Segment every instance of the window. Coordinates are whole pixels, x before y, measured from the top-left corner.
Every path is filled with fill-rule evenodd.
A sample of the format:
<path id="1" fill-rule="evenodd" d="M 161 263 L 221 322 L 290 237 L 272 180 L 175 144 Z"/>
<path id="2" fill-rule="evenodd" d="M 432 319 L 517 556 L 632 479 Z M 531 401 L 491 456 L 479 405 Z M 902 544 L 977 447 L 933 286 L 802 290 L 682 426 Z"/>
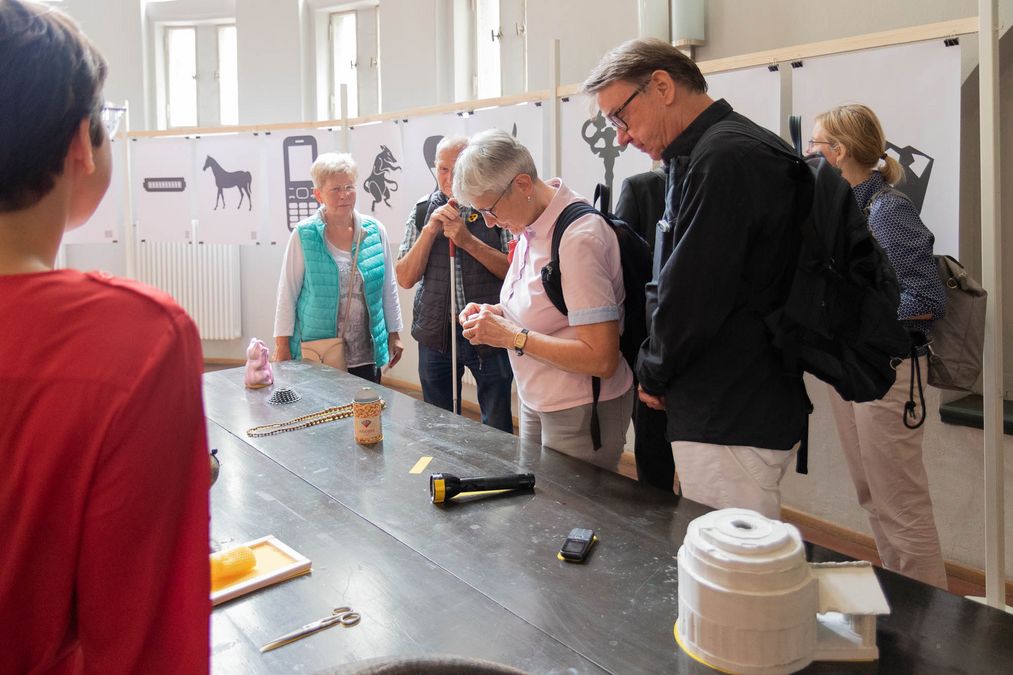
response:
<path id="1" fill-rule="evenodd" d="M 166 64 L 166 121 L 168 127 L 197 126 L 197 74 L 196 29 L 192 27 L 169 27 L 165 32 Z"/>
<path id="2" fill-rule="evenodd" d="M 223 125 L 238 125 L 238 69 L 236 29 L 235 25 L 218 26 L 218 62 L 217 77 L 219 88 L 219 123 Z"/>
<path id="3" fill-rule="evenodd" d="M 330 15 L 329 36 L 331 47 L 332 79 L 331 88 L 332 114 L 334 118 L 340 117 L 340 105 L 341 84 L 347 85 L 347 113 L 349 117 L 356 117 L 358 112 L 357 51 L 356 28 L 356 12 L 343 12 Z"/>
<path id="4" fill-rule="evenodd" d="M 475 8 L 476 12 L 476 73 L 475 94 L 478 99 L 501 97 L 502 88 L 501 67 L 501 55 L 500 50 L 502 34 L 500 27 L 500 0 L 477 0 Z"/>
<path id="5" fill-rule="evenodd" d="M 159 115 L 159 126 L 166 128 L 238 124 L 238 80 L 237 33 L 235 24 L 217 21 L 191 25 L 163 25 L 164 45 L 159 81 L 159 102 L 165 104 Z"/>

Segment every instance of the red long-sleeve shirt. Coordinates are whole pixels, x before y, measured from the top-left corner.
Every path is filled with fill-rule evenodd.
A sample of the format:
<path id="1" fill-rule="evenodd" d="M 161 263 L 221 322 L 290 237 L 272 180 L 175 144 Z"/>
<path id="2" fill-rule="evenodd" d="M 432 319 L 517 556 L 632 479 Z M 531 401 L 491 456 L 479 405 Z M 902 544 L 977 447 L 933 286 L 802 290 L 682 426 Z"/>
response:
<path id="1" fill-rule="evenodd" d="M 168 296 L 142 285 L 104 275 L 62 271 L 0 277 L 0 673 L 203 673 L 209 668 L 208 454 L 201 394 L 201 348 L 195 325 Z"/>

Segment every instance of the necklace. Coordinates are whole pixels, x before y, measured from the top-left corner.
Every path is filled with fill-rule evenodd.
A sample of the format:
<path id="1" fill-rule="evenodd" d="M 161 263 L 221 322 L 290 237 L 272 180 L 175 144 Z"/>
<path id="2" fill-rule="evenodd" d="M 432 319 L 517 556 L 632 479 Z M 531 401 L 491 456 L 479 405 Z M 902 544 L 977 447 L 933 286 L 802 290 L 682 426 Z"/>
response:
<path id="1" fill-rule="evenodd" d="M 305 415 L 283 422 L 252 427 L 246 432 L 249 437 L 263 437 L 310 427 L 332 421 L 348 418 L 353 415 L 353 404 L 349 403 L 341 406 L 332 407 Z M 380 403 L 381 409 L 385 408 L 386 404 L 381 398 Z"/>

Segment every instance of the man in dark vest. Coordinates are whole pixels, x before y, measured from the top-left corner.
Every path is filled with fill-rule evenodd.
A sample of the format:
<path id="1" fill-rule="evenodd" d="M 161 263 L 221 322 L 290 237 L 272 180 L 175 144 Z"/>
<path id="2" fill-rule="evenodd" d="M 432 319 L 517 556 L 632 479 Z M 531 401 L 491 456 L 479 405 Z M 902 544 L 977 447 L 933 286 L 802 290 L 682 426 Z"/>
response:
<path id="1" fill-rule="evenodd" d="M 507 255 L 510 234 L 498 227 L 488 228 L 477 211 L 461 211 L 450 202 L 454 163 L 468 141 L 463 137 L 446 137 L 437 146 L 435 166 L 438 189 L 418 201 L 408 219 L 396 266 L 398 284 L 407 290 L 421 281 L 414 300 L 412 334 L 419 346 L 419 376 L 425 401 L 447 410 L 453 410 L 451 349 L 450 274 L 449 241 L 456 243 L 456 304 L 459 312 L 468 302 L 498 304 L 502 280 L 509 266 Z M 461 326 L 454 320 L 457 349 L 457 380 L 459 392 L 465 365 L 470 369 L 477 384 L 477 396 L 484 424 L 512 433 L 511 395 L 512 375 L 508 357 L 504 349 L 472 345 L 461 336 Z"/>

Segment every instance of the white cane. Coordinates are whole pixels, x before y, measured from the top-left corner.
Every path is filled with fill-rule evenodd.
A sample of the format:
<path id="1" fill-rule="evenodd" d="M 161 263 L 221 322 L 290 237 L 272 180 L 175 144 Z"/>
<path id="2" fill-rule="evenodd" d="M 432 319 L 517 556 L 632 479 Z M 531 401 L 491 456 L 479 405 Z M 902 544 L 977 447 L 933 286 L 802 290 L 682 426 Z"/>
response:
<path id="1" fill-rule="evenodd" d="M 456 332 L 457 321 L 456 284 L 456 244 L 448 237 L 449 249 L 450 275 L 450 330 L 452 365 L 451 375 L 452 379 L 453 413 L 459 413 L 459 397 L 457 373 L 457 355 Z"/>

